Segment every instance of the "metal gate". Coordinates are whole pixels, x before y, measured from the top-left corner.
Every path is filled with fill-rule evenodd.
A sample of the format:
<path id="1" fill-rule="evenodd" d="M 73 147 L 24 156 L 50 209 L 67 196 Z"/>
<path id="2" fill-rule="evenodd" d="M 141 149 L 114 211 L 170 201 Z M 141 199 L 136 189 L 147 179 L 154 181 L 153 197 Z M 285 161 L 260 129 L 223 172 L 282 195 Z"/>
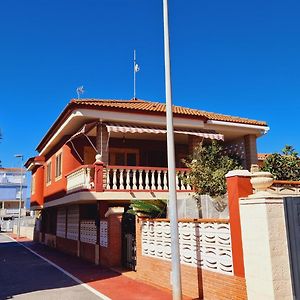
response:
<path id="1" fill-rule="evenodd" d="M 135 220 L 135 216 L 131 214 L 127 213 L 123 213 L 122 224 L 122 264 L 124 268 L 131 270 L 135 270 L 136 262 L 136 249 Z"/>
<path id="2" fill-rule="evenodd" d="M 292 281 L 293 292 L 293 296 L 295 300 L 300 300 L 300 197 L 285 197 L 284 200 L 284 206 L 286 223 L 288 244 L 289 252 L 290 265 Z"/>

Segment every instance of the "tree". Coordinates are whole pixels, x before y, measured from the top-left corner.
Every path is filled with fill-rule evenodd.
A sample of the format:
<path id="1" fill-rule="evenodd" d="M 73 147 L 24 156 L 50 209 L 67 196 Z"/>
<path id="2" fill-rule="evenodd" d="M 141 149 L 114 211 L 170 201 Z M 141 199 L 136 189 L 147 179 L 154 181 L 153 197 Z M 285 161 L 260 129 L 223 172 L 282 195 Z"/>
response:
<path id="1" fill-rule="evenodd" d="M 198 147 L 196 147 L 193 154 L 185 162 L 186 166 L 191 170 L 189 174 L 188 183 L 192 185 L 196 190 L 198 194 L 207 194 L 213 197 L 223 196 L 227 191 L 225 175 L 230 171 L 236 169 L 242 169 L 240 161 L 237 157 L 226 155 L 221 144 L 213 140 L 210 144 L 206 144 L 200 143 Z"/>
<path id="2" fill-rule="evenodd" d="M 298 181 L 300 180 L 300 159 L 298 154 L 292 146 L 286 145 L 284 149 L 282 149 L 282 153 L 273 153 L 267 157 L 263 164 L 262 171 L 266 171 L 271 173 L 274 177 L 275 180 L 279 180 Z"/>

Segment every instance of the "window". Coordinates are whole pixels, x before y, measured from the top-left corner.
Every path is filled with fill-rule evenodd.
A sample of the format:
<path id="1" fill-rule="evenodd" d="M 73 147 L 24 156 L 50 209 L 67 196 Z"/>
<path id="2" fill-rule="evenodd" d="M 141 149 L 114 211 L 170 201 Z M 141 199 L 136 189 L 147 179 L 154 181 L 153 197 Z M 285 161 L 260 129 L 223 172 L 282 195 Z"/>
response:
<path id="1" fill-rule="evenodd" d="M 55 177 L 56 179 L 60 179 L 62 176 L 62 152 L 60 152 L 60 153 L 56 155 L 55 173 Z"/>
<path id="2" fill-rule="evenodd" d="M 47 163 L 46 168 L 46 184 L 50 184 L 51 182 L 51 173 L 52 165 L 51 161 Z"/>
<path id="3" fill-rule="evenodd" d="M 139 151 L 138 149 L 130 148 L 112 148 L 110 151 L 110 156 L 109 163 L 110 165 L 125 166 L 135 166 L 139 165 Z"/>

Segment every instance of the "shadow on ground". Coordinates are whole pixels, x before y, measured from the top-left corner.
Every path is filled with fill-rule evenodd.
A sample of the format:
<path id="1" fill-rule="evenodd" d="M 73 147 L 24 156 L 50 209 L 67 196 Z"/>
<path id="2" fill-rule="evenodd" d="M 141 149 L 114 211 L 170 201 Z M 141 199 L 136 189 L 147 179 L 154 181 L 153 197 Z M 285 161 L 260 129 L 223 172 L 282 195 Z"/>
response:
<path id="1" fill-rule="evenodd" d="M 78 283 L 42 259 L 32 253 L 17 243 L 4 238 L 2 234 L 0 236 L 0 299 L 9 299 L 17 295 L 31 293 L 37 291 L 66 288 L 78 285 Z M 60 253 L 45 246 L 30 242 L 25 241 L 20 243 L 35 251 L 49 259 L 60 266 L 73 275 L 80 278 L 85 283 L 119 276 L 119 274 L 108 269 L 97 266 L 87 262 L 84 262 L 75 257 Z"/>

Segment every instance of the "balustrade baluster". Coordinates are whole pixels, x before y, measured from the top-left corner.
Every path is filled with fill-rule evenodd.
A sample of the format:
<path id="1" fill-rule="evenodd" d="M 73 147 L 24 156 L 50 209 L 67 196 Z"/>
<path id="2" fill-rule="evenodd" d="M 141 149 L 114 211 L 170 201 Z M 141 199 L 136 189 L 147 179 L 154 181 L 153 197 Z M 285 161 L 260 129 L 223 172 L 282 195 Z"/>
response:
<path id="1" fill-rule="evenodd" d="M 116 172 L 117 174 L 117 169 L 113 169 L 113 190 L 116 190 L 117 188 L 117 179 Z"/>
<path id="2" fill-rule="evenodd" d="M 136 176 L 136 171 L 134 168 L 133 173 L 133 187 L 132 187 L 135 191 L 137 188 L 137 184 L 136 186 L 137 181 Z"/>
<path id="3" fill-rule="evenodd" d="M 167 170 L 164 170 L 163 173 L 163 188 L 164 190 L 168 190 L 167 174 Z"/>
<path id="4" fill-rule="evenodd" d="M 157 170 L 157 188 L 158 190 L 162 190 L 161 181 L 161 170 Z"/>
<path id="5" fill-rule="evenodd" d="M 143 190 L 143 180 L 142 176 L 143 170 L 139 170 L 139 190 Z"/>
<path id="6" fill-rule="evenodd" d="M 149 182 L 149 170 L 145 170 L 145 189 L 148 190 L 150 189 Z"/>
<path id="7" fill-rule="evenodd" d="M 151 190 L 155 190 L 156 189 L 155 182 L 155 170 L 151 170 L 152 174 L 151 172 Z"/>
<path id="8" fill-rule="evenodd" d="M 119 170 L 120 172 L 120 177 L 119 181 L 120 179 L 120 184 L 119 189 L 122 189 L 120 190 L 124 189 L 123 180 L 123 171 L 125 170 L 121 169 Z"/>
<path id="9" fill-rule="evenodd" d="M 186 175 L 187 179 L 187 190 L 191 190 L 192 189 L 189 183 L 189 176 L 190 178 L 188 171 Z"/>
<path id="10" fill-rule="evenodd" d="M 179 181 L 178 172 L 176 172 L 176 190 L 180 190 Z"/>
<path id="11" fill-rule="evenodd" d="M 130 182 L 130 171 L 132 170 L 128 169 L 126 171 L 126 190 L 130 190 L 131 189 Z"/>
<path id="12" fill-rule="evenodd" d="M 181 189 L 182 190 L 186 190 L 186 188 L 184 183 L 185 175 L 185 171 L 181 171 L 180 174 Z"/>
<path id="13" fill-rule="evenodd" d="M 107 168 L 106 179 L 106 189 L 109 190 L 111 189 L 110 184 L 110 170 L 111 169 Z"/>
<path id="14" fill-rule="evenodd" d="M 91 180 L 90 174 L 91 170 L 92 169 L 88 168 L 86 170 L 86 175 L 85 182 L 84 184 L 86 188 L 90 189 L 90 180 L 91 182 L 90 178 Z"/>

